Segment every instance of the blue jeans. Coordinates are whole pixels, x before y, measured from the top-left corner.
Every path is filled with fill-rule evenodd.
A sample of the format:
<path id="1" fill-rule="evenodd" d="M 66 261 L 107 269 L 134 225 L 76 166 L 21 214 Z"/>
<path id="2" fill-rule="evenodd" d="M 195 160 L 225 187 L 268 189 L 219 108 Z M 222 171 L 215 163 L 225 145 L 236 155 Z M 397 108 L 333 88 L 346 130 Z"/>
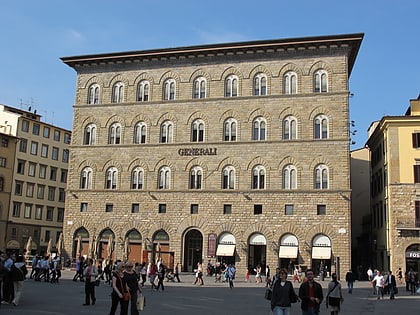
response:
<path id="1" fill-rule="evenodd" d="M 353 287 L 353 282 L 349 282 L 347 283 L 348 289 L 348 293 L 352 293 Z"/>
<path id="2" fill-rule="evenodd" d="M 292 308 L 288 307 L 275 306 L 273 310 L 273 315 L 289 315 L 290 313 L 290 309 Z"/>

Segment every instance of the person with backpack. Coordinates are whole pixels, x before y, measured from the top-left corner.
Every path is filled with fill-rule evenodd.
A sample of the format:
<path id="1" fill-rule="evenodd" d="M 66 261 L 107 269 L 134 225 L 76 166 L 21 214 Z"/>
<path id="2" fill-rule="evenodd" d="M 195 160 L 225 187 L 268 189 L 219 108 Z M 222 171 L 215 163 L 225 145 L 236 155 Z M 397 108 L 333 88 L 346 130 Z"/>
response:
<path id="1" fill-rule="evenodd" d="M 16 261 L 13 264 L 11 268 L 11 279 L 13 283 L 14 291 L 14 298 L 11 303 L 16 307 L 19 303 L 23 288 L 23 284 L 25 279 L 28 272 L 26 267 L 26 263 L 24 261 L 24 256 L 20 255 L 16 257 Z"/>

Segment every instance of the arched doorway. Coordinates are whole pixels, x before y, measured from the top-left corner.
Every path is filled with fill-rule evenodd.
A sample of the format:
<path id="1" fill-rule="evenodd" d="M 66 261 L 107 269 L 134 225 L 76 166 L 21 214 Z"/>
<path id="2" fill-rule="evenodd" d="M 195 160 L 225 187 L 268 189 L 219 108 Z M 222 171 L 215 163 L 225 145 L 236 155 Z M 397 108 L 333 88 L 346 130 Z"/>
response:
<path id="1" fill-rule="evenodd" d="M 280 264 L 279 264 L 281 268 L 286 268 L 289 274 L 293 274 L 294 266 L 298 264 L 298 238 L 294 235 L 289 233 L 282 236 L 280 240 L 279 254 Z"/>
<path id="2" fill-rule="evenodd" d="M 203 237 L 200 231 L 196 229 L 192 229 L 185 234 L 184 241 L 184 255 L 182 267 L 182 271 L 192 271 L 197 268 L 197 263 L 202 262 L 203 244 Z"/>
<path id="3" fill-rule="evenodd" d="M 105 259 L 114 261 L 115 259 L 115 237 L 114 233 L 111 229 L 107 228 L 109 229 L 105 229 L 99 234 L 98 241 L 98 249 L 97 251 L 99 260 L 100 259 Z"/>
<path id="4" fill-rule="evenodd" d="M 261 266 L 263 271 L 265 270 L 266 262 L 266 239 L 264 235 L 259 233 L 255 233 L 250 236 L 249 240 L 248 263 L 249 267 L 252 271 L 257 265 Z"/>
<path id="5" fill-rule="evenodd" d="M 89 252 L 89 233 L 83 226 L 75 231 L 73 241 L 73 253 L 72 258 L 73 256 L 76 261 L 79 257 L 83 256 L 86 258 Z"/>
<path id="6" fill-rule="evenodd" d="M 174 268 L 174 252 L 170 252 L 170 241 L 169 236 L 166 231 L 162 230 L 160 230 L 155 233 L 153 237 L 153 247 L 154 261 L 157 262 L 160 258 L 167 269 L 172 269 Z"/>
<path id="7" fill-rule="evenodd" d="M 143 250 L 142 241 L 142 236 L 139 231 L 135 230 L 137 229 L 133 229 L 129 231 L 128 231 L 125 237 L 124 244 L 124 255 L 126 259 L 134 263 L 139 262 L 137 263 L 142 263 L 143 261 L 147 261 L 147 251 Z M 145 254 L 145 259 L 144 257 Z"/>
<path id="8" fill-rule="evenodd" d="M 406 261 L 406 270 L 414 269 L 412 270 L 418 273 L 420 270 L 420 244 L 414 244 L 408 247 L 407 248 L 405 253 Z"/>
<path id="9" fill-rule="evenodd" d="M 312 242 L 312 268 L 315 274 L 321 277 L 325 276 L 329 276 L 331 269 L 331 241 L 329 237 L 323 234 L 320 234 L 315 236 Z"/>

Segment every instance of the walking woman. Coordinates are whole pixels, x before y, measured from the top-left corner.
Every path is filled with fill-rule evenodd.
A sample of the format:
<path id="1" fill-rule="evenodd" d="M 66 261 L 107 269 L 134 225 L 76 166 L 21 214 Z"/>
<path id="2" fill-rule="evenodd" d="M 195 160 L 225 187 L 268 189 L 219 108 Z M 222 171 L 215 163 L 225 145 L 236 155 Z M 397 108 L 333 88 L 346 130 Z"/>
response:
<path id="1" fill-rule="evenodd" d="M 129 289 L 124 278 L 124 266 L 122 262 L 119 262 L 116 267 L 115 271 L 113 273 L 112 282 L 112 286 L 113 290 L 111 294 L 111 298 L 112 302 L 111 309 L 109 315 L 115 315 L 116 310 L 119 302 L 120 306 L 120 315 L 127 315 L 128 313 L 129 293 Z"/>
<path id="2" fill-rule="evenodd" d="M 85 303 L 82 305 L 86 306 L 90 305 L 90 301 L 92 301 L 92 305 L 94 305 L 96 301 L 95 292 L 95 283 L 96 277 L 98 273 L 97 269 L 93 263 L 93 259 L 89 259 L 88 258 L 86 267 L 84 269 L 83 273 L 85 280 Z"/>
<path id="3" fill-rule="evenodd" d="M 344 300 L 342 294 L 341 288 L 341 284 L 338 282 L 336 273 L 332 273 L 332 281 L 329 283 L 328 288 L 328 292 L 326 298 L 326 308 L 330 307 L 331 313 L 331 315 L 338 315 L 338 314 L 340 310 L 340 305 Z"/>
<path id="4" fill-rule="evenodd" d="M 281 269 L 279 274 L 279 278 L 274 281 L 272 291 L 271 304 L 271 308 L 273 312 L 273 315 L 290 315 L 291 303 L 297 303 L 298 299 L 291 282 L 287 280 L 287 271 L 284 267 L 283 269 Z"/>
<path id="5" fill-rule="evenodd" d="M 136 272 L 134 271 L 132 262 L 128 261 L 125 265 L 124 279 L 129 289 L 130 295 L 130 309 L 131 315 L 139 315 L 139 311 L 137 309 L 137 291 L 138 293 L 139 291 L 141 295 L 141 289 L 138 280 L 138 276 Z"/>

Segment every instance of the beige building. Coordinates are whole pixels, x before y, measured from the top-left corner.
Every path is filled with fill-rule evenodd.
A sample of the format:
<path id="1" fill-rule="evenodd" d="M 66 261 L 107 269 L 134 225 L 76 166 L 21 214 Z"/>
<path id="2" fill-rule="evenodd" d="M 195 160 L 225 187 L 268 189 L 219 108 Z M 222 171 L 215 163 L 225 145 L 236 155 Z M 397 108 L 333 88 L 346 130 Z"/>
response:
<path id="1" fill-rule="evenodd" d="M 49 245 L 49 252 L 54 251 L 63 226 L 65 198 L 65 191 L 68 171 L 69 147 L 71 132 L 64 129 L 41 121 L 41 116 L 35 113 L 3 105 L 0 105 L 0 131 L 2 139 L 9 136 L 15 140 L 9 142 L 9 147 L 13 142 L 13 147 L 0 151 L 0 161 L 6 158 L 6 169 L 0 168 L 0 178 L 3 174 L 6 189 L 2 195 L 2 222 L 6 236 L 1 239 L 0 246 L 8 251 L 16 251 L 22 253 L 25 249 L 29 250 L 28 254 L 46 254 Z M 3 156 L 7 151 L 10 156 Z"/>
<path id="2" fill-rule="evenodd" d="M 64 227 L 65 245 L 68 255 L 74 259 L 80 255 L 102 259 L 127 259 L 140 262 L 162 258 L 167 266 L 182 263 L 182 270 L 193 270 L 199 261 L 234 262 L 240 273 L 257 264 L 290 267 L 297 264 L 319 271 L 320 266 L 338 271 L 343 276 L 351 264 L 349 114 L 349 78 L 364 34 L 343 35 L 257 41 L 66 57 L 61 60 L 77 72 L 76 91 L 68 186 Z"/>
<path id="3" fill-rule="evenodd" d="M 370 129 L 367 144 L 370 150 L 371 160 L 371 215 L 373 234 L 372 245 L 374 250 L 373 259 L 374 267 L 383 270 L 390 270 L 394 271 L 400 268 L 404 270 L 411 268 L 420 272 L 420 97 L 415 100 L 410 100 L 410 106 L 404 116 L 385 116 L 378 122 L 372 124 Z"/>

